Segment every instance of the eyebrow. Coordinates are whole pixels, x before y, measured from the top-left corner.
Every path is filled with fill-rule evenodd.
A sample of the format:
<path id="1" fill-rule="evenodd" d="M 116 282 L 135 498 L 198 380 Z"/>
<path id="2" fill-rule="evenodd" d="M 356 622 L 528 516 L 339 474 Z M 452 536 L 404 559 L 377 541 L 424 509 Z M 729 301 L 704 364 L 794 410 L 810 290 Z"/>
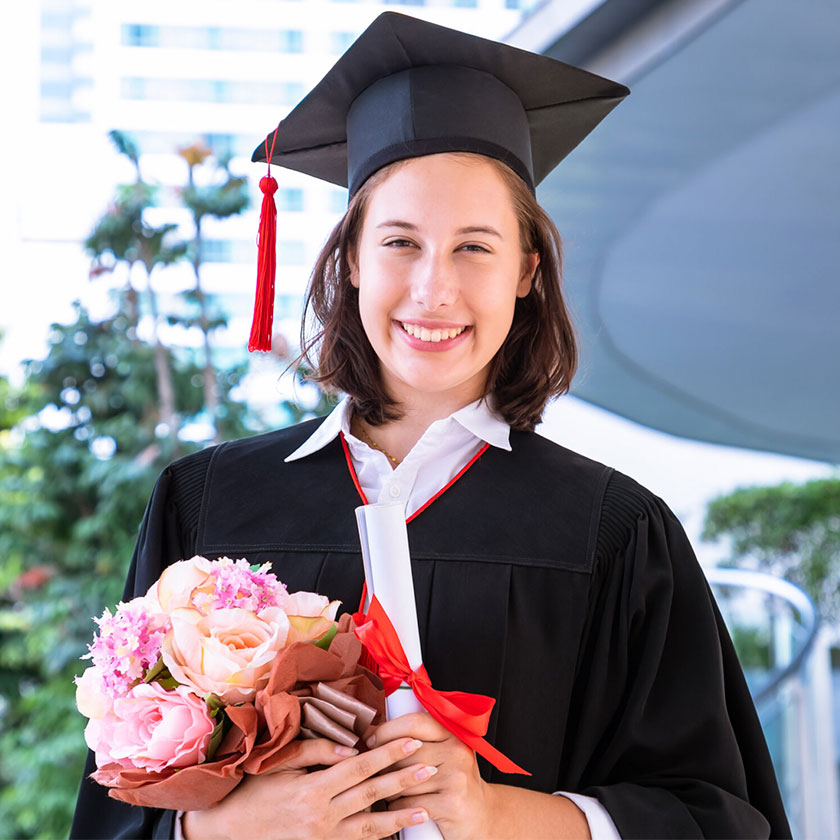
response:
<path id="1" fill-rule="evenodd" d="M 494 227 L 483 225 L 475 225 L 460 228 L 456 231 L 456 235 L 462 235 L 474 233 L 482 233 L 495 236 L 503 240 L 502 236 Z M 377 225 L 377 229 L 381 228 L 394 227 L 410 231 L 417 231 L 418 227 L 412 223 L 401 220 L 387 220 Z"/>

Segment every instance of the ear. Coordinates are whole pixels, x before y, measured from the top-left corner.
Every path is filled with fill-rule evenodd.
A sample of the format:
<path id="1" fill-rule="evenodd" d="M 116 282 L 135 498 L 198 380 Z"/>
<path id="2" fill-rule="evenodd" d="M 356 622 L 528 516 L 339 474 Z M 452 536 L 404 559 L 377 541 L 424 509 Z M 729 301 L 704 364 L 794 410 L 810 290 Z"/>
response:
<path id="1" fill-rule="evenodd" d="M 521 298 L 525 297 L 530 293 L 532 286 L 532 281 L 539 265 L 540 259 L 539 254 L 535 251 L 524 255 L 523 264 L 523 270 L 518 283 L 516 292 L 516 296 Z"/>
<path id="2" fill-rule="evenodd" d="M 356 257 L 355 249 L 351 247 L 347 252 L 347 260 L 350 271 L 350 281 L 353 286 L 358 289 L 359 287 L 359 278 L 358 263 Z"/>

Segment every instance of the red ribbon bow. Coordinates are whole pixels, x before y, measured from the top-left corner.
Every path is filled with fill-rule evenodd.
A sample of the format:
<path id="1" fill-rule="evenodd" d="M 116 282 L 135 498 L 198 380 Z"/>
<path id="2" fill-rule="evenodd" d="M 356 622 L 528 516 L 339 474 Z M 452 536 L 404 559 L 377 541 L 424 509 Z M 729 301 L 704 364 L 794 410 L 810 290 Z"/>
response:
<path id="1" fill-rule="evenodd" d="M 503 772 L 531 775 L 508 758 L 484 739 L 495 700 L 484 695 L 455 691 L 441 691 L 434 689 L 425 668 L 422 664 L 415 670 L 411 669 L 397 634 L 383 607 L 374 595 L 366 616 L 356 612 L 354 619 L 357 625 L 355 633 L 375 661 L 387 695 L 391 694 L 403 683 L 407 684 L 430 715 L 464 743 Z"/>

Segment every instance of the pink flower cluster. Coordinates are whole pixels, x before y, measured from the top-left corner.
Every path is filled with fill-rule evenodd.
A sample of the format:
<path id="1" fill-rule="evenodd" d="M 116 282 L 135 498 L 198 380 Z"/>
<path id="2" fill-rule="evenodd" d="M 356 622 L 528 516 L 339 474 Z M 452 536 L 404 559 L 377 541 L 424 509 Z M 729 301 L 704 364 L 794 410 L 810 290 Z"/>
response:
<path id="1" fill-rule="evenodd" d="M 278 581 L 274 574 L 267 571 L 270 565 L 266 564 L 253 571 L 245 558 L 230 562 L 228 558 L 222 558 L 214 575 L 214 586 L 212 592 L 199 592 L 193 598 L 194 605 L 203 613 L 213 609 L 240 608 L 256 613 L 271 606 L 283 606 L 287 599 L 286 586 Z"/>
<path id="2" fill-rule="evenodd" d="M 266 564 L 254 570 L 245 560 L 220 559 L 212 561 L 198 556 L 170 565 L 144 596 L 119 604 L 113 614 L 107 609 L 97 621 L 98 629 L 86 657 L 93 663 L 77 680 L 76 705 L 89 720 L 84 736 L 96 756 L 97 767 L 137 768 L 155 772 L 199 764 L 208 758 L 214 735 L 221 737 L 224 721 L 224 706 L 252 702 L 257 692 L 266 685 L 274 658 L 286 645 L 301 641 L 317 641 L 334 626 L 338 603 L 311 592 L 288 593 Z"/>
<path id="3" fill-rule="evenodd" d="M 107 608 L 101 617 L 94 619 L 100 629 L 88 647 L 90 652 L 82 659 L 91 659 L 94 666 L 102 674 L 102 682 L 110 697 L 115 698 L 125 694 L 131 686 L 140 681 L 148 670 L 158 659 L 161 643 L 168 629 L 165 617 L 150 611 L 150 605 L 145 599 L 139 598 L 127 603 L 120 603 L 113 615 Z"/>

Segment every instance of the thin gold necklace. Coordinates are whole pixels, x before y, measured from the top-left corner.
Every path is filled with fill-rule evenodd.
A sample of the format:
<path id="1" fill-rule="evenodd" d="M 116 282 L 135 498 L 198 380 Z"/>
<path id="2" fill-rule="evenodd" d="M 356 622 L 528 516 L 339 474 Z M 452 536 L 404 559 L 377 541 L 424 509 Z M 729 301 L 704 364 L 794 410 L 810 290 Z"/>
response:
<path id="1" fill-rule="evenodd" d="M 400 463 L 399 459 L 393 456 L 373 440 L 363 427 L 358 417 L 353 417 L 356 428 L 361 434 L 366 443 L 370 445 L 374 449 L 381 452 L 383 454 L 396 466 Z"/>

